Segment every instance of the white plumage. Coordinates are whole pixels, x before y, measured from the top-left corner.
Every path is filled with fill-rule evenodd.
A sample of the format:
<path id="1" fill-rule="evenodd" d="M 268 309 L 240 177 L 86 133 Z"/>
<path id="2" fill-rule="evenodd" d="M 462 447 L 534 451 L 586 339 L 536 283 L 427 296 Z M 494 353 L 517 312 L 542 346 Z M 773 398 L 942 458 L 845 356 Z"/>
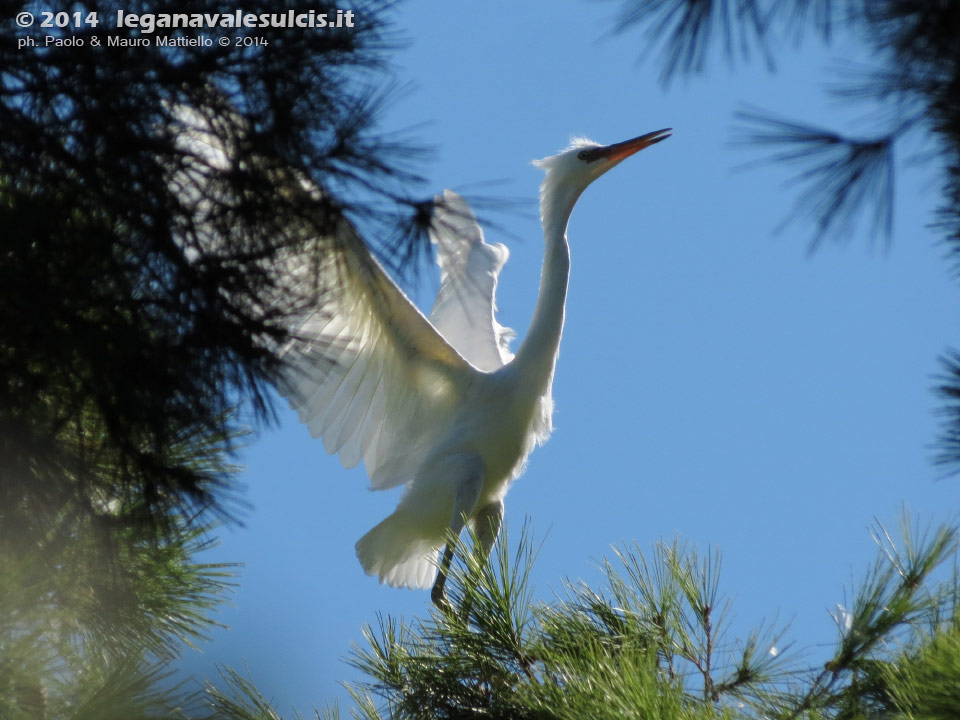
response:
<path id="1" fill-rule="evenodd" d="M 588 184 L 634 152 L 669 136 L 666 130 L 607 147 L 579 139 L 559 155 L 537 162 L 547 173 L 540 193 L 546 251 L 539 295 L 531 326 L 515 358 L 508 347 L 512 331 L 496 322 L 497 278 L 510 253 L 502 244 L 488 244 L 465 200 L 449 190 L 436 198 L 431 233 L 441 271 L 441 287 L 428 320 L 387 275 L 351 227 L 344 223 L 337 237 L 343 251 L 332 256 L 321 270 L 320 287 L 327 288 L 319 307 L 304 322 L 285 351 L 290 370 L 282 390 L 315 437 L 321 437 L 328 452 L 337 453 L 348 469 L 363 459 L 374 490 L 406 486 L 396 510 L 356 543 L 357 556 L 366 572 L 391 585 L 426 589 L 433 581 L 438 552 L 450 529 L 457 535 L 469 521 L 488 552 L 498 532 L 508 485 L 520 473 L 532 448 L 546 440 L 551 431 L 553 373 L 562 329 L 569 265 L 566 225 L 574 204 Z M 440 603 L 452 549 L 448 543 L 433 590 L 433 601 Z"/>
<path id="2" fill-rule="evenodd" d="M 447 190 L 435 199 L 435 210 L 430 229 L 430 238 L 436 249 L 438 263 L 441 269 L 441 286 L 429 317 L 431 323 L 464 358 L 478 369 L 489 372 L 496 370 L 514 358 L 508 346 L 515 333 L 497 322 L 495 297 L 499 274 L 509 257 L 509 249 L 503 244 L 486 244 L 483 233 L 467 203 L 457 193 Z"/>
<path id="3" fill-rule="evenodd" d="M 326 451 L 337 454 L 348 469 L 363 460 L 374 490 L 408 485 L 397 511 L 357 542 L 357 554 L 365 570 L 393 586 L 430 587 L 435 572 L 437 549 L 444 543 L 459 482 L 478 466 L 472 456 L 483 443 L 490 447 L 480 457 L 484 479 L 472 506 L 485 506 L 498 502 L 535 442 L 549 435 L 549 412 L 510 400 L 513 375 L 496 373 L 513 358 L 507 346 L 510 332 L 494 320 L 497 276 L 509 254 L 505 246 L 487 244 L 466 202 L 448 190 L 437 198 L 431 232 L 442 274 L 441 287 L 429 321 L 400 290 L 348 226 L 339 235 L 346 246 L 321 269 L 320 286 L 326 289 L 321 305 L 303 323 L 284 352 L 290 368 L 281 390 L 314 437 L 322 437 Z"/>
<path id="4" fill-rule="evenodd" d="M 587 185 L 630 155 L 669 136 L 665 129 L 607 147 L 578 138 L 563 152 L 535 163 L 547 172 L 539 193 L 545 250 L 539 293 L 530 328 L 515 357 L 508 347 L 513 332 L 497 323 L 495 294 L 499 274 L 510 253 L 503 244 L 488 244 L 465 200 L 449 190 L 436 198 L 430 233 L 441 270 L 441 289 L 428 319 L 393 282 L 349 223 L 342 221 L 327 242 L 332 247 L 317 267 L 315 259 L 288 256 L 273 267 L 279 286 L 303 298 L 306 287 L 321 288 L 317 305 L 302 316 L 282 354 L 287 367 L 279 389 L 308 428 L 348 469 L 364 461 L 373 491 L 404 485 L 404 493 L 395 511 L 356 542 L 357 557 L 366 572 L 391 585 L 418 588 L 433 586 L 433 601 L 445 602 L 444 585 L 454 546 L 448 542 L 437 574 L 437 553 L 451 531 L 457 536 L 469 521 L 487 553 L 500 530 L 504 495 L 535 446 L 544 442 L 552 432 L 552 382 L 563 324 L 570 260 L 565 228 L 575 203 Z M 209 122 L 186 107 L 175 111 L 184 129 L 179 146 L 197 161 L 170 181 L 202 219 L 211 203 L 187 174 L 220 171 L 229 166 L 229 149 L 218 139 Z"/>

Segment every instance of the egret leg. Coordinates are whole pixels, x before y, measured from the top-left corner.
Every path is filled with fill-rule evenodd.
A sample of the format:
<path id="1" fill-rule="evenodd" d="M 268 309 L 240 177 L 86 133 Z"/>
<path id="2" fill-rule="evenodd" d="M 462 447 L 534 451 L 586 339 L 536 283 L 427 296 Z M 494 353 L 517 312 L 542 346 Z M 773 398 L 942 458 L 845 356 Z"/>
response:
<path id="1" fill-rule="evenodd" d="M 454 550 L 454 544 L 449 540 L 446 544 L 436 580 L 431 591 L 431 599 L 435 606 L 442 610 L 449 610 L 449 604 L 446 597 L 445 587 L 446 577 L 451 564 Z"/>
<path id="2" fill-rule="evenodd" d="M 497 500 L 483 507 L 478 513 L 473 523 L 476 535 L 485 557 L 489 557 L 492 547 L 498 536 L 501 526 L 504 509 L 503 500 Z"/>
<path id="3" fill-rule="evenodd" d="M 498 537 L 502 522 L 504 507 L 502 500 L 496 500 L 481 508 L 472 522 L 472 526 L 475 533 L 476 540 L 482 552 L 484 558 L 488 559 L 494 543 Z M 469 617 L 471 608 L 469 595 L 464 601 L 460 617 L 465 618 Z M 478 578 L 474 574 L 481 572 L 480 568 L 475 568 L 471 573 L 470 583 L 476 583 Z"/>
<path id="4" fill-rule="evenodd" d="M 455 538 L 459 536 L 480 495 L 483 480 L 482 461 L 476 456 L 467 456 L 464 460 L 464 472 L 455 494 L 450 523 L 450 538 L 446 543 L 436 580 L 431 591 L 431 600 L 439 609 L 447 609 L 448 605 L 445 590 L 445 585 L 455 548 Z"/>

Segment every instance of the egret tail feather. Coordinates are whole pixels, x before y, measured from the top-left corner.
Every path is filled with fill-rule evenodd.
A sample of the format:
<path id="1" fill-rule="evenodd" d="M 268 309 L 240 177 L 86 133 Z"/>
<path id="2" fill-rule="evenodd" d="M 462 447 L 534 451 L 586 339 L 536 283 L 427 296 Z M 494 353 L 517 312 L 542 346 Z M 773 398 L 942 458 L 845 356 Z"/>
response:
<path id="1" fill-rule="evenodd" d="M 380 582 L 395 587 L 400 587 L 425 589 L 431 587 L 436 573 L 436 563 L 438 539 L 424 537 L 423 528 L 399 509 L 382 521 L 363 536 L 356 544 L 356 554 L 366 574 L 379 576 Z"/>

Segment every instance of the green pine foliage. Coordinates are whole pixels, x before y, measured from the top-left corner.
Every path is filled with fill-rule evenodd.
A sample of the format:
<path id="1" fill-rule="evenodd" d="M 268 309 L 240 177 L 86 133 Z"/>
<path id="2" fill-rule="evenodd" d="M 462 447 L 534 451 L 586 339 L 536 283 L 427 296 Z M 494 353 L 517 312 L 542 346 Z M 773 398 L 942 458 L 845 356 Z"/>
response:
<path id="1" fill-rule="evenodd" d="M 168 517 L 166 534 L 160 539 L 150 528 L 128 519 L 142 510 L 122 494 L 122 485 L 110 485 L 110 463 L 95 480 L 99 492 L 96 508 L 76 508 L 70 503 L 59 504 L 57 513 L 44 516 L 45 525 L 19 537 L 5 531 L 0 539 L 0 718 L 7 720 L 137 720 L 141 718 L 181 718 L 191 699 L 172 685 L 165 666 L 216 624 L 211 615 L 231 585 L 232 567 L 195 561 L 196 554 L 210 545 L 206 530 L 184 518 Z M 177 448 L 183 462 L 195 468 L 222 471 L 223 442 L 202 438 L 187 439 Z M 99 445 L 93 418 L 74 439 L 79 448 Z M 65 475 L 64 482 L 78 480 Z"/>
<path id="2" fill-rule="evenodd" d="M 163 519 L 164 533 L 158 534 L 148 518 L 147 499 L 132 491 L 128 479 L 137 484 L 136 471 L 123 467 L 125 451 L 112 443 L 104 416 L 93 401 L 66 412 L 57 409 L 66 395 L 52 378 L 43 392 L 44 401 L 22 415 L 26 423 L 45 414 L 60 417 L 44 438 L 48 452 L 33 454 L 33 461 L 19 466 L 4 465 L 3 485 L 9 500 L 0 506 L 0 718 L 6 720 L 127 720 L 178 718 L 198 699 L 178 689 L 170 678 L 169 664 L 216 624 L 211 615 L 231 586 L 232 567 L 195 561 L 196 555 L 210 545 L 209 528 L 190 517 L 172 514 Z M 238 469 L 228 462 L 229 450 L 241 443 L 241 431 L 229 437 L 180 429 L 163 450 L 164 461 L 173 471 L 216 482 L 233 477 Z M 145 454 L 158 448 L 145 446 L 133 450 Z M 32 492 L 13 492 L 29 482 Z M 10 472 L 24 473 L 11 481 Z"/>
<path id="3" fill-rule="evenodd" d="M 350 662 L 365 678 L 348 688 L 354 700 L 350 715 L 361 720 L 474 718 L 724 720 L 760 718 L 782 720 L 895 718 L 933 720 L 955 717 L 960 706 L 960 639 L 958 576 L 943 567 L 957 555 L 958 532 L 947 526 L 923 532 L 905 517 L 900 541 L 877 525 L 878 558 L 851 593 L 850 608 L 837 607 L 837 639 L 830 652 L 796 651 L 789 645 L 788 630 L 761 623 L 740 638 L 732 636 L 732 606 L 721 590 L 721 557 L 716 551 L 703 553 L 678 541 L 657 543 L 648 553 L 635 546 L 618 548 L 602 566 L 604 580 L 598 588 L 567 580 L 551 602 L 535 601 L 530 576 L 537 552 L 525 527 L 511 556 L 504 537 L 489 561 L 462 543 L 448 581 L 449 605 L 413 622 L 387 617 L 365 630 L 366 647 L 356 650 Z M 4 595 L 0 631 L 0 718 L 134 719 L 143 718 L 283 720 L 284 716 L 258 691 L 254 679 L 225 667 L 221 684 L 191 695 L 172 685 L 161 662 L 177 653 L 172 639 L 189 642 L 202 634 L 209 614 L 228 584 L 224 568 L 192 564 L 189 557 L 202 543 L 193 530 L 171 547 L 137 546 L 115 567 L 127 569 L 128 613 L 118 612 L 113 635 L 95 623 L 49 623 L 58 608 L 81 607 L 97 589 L 80 584 L 64 587 L 26 582 L 31 559 L 1 564 L 23 574 L 1 587 L 20 587 L 20 596 Z M 336 720 L 341 714 L 336 706 L 312 713 L 317 720 Z M 58 598 L 57 607 L 41 602 L 43 596 Z M 133 605 L 143 612 L 137 623 Z"/>
<path id="4" fill-rule="evenodd" d="M 169 515 L 202 516 L 205 522 L 237 514 L 229 475 L 215 475 L 179 462 L 173 451 L 183 436 L 229 437 L 239 426 L 231 409 L 241 402 L 262 423 L 273 418 L 268 389 L 277 380 L 282 364 L 277 351 L 288 339 L 292 321 L 325 287 L 294 294 L 266 269 L 291 252 L 318 262 L 336 251 L 331 230 L 347 219 L 370 231 L 365 236 L 386 239 L 377 249 L 390 260 L 423 201 L 400 191 L 414 186 L 420 151 L 394 134 L 384 137 L 374 127 L 386 83 L 386 52 L 391 46 L 389 3 L 367 0 L 353 4 L 355 27 L 311 34 L 299 28 L 261 28 L 270 51 L 234 45 L 168 47 L 106 46 L 113 31 L 105 21 L 70 30 L 79 45 L 38 47 L 36 52 L 19 52 L 15 41 L 0 43 L 0 324 L 0 532 L 28 536 L 64 511 L 96 513 L 97 478 L 109 465 L 110 485 L 139 502 L 139 513 L 123 518 L 151 526 L 161 538 Z M 119 3 L 114 0 L 85 1 L 82 12 L 109 19 L 118 13 L 181 13 L 184 4 L 176 0 Z M 187 115 L 197 119 L 232 157 L 230 167 L 219 165 L 185 140 Z M 29 36 L 43 44 L 41 27 L 17 28 L 17 11 L 39 12 L 35 2 L 17 0 L 0 4 L 0 30 L 5 38 Z M 66 428 L 83 428 L 96 415 L 99 442 L 78 455 Z M 304 10 L 296 2 L 253 0 L 242 9 L 251 14 Z M 281 177 L 307 179 L 324 193 L 291 192 Z M 191 13 L 224 11 L 222 2 L 191 2 Z M 177 34 L 188 40 L 202 38 L 201 28 L 179 28 Z M 336 7 L 320 1 L 310 8 L 320 13 Z"/>
<path id="5" fill-rule="evenodd" d="M 955 614 L 940 627 L 934 629 L 927 641 L 903 657 L 902 661 L 896 665 L 884 668 L 883 680 L 889 689 L 889 693 L 907 717 L 929 720 L 944 720 L 957 717 L 960 706 L 960 626 Z"/>
<path id="6" fill-rule="evenodd" d="M 902 542 L 898 543 L 879 525 L 875 534 L 880 550 L 878 560 L 854 591 L 851 607 L 837 611 L 838 638 L 831 654 L 811 667 L 805 655 L 782 645 L 788 632 L 762 624 L 739 640 L 730 636 L 731 605 L 720 592 L 720 555 L 714 552 L 703 554 L 678 542 L 657 544 L 649 554 L 636 547 L 616 549 L 614 559 L 603 563 L 605 579 L 600 590 L 569 580 L 553 602 L 533 602 L 529 578 L 535 554 L 525 530 L 511 558 L 501 542 L 490 563 L 463 547 L 450 580 L 450 606 L 411 623 L 387 617 L 365 632 L 369 647 L 356 651 L 352 662 L 367 678 L 351 690 L 357 704 L 352 713 L 363 720 L 430 718 L 649 718 L 695 720 L 710 718 L 936 718 L 957 716 L 960 672 L 960 630 L 955 617 L 956 581 L 938 578 L 936 571 L 957 553 L 957 532 L 945 526 L 923 534 L 905 520 Z"/>
<path id="7" fill-rule="evenodd" d="M 19 52 L 15 42 L 0 43 L 0 467 L 0 720 L 203 717 L 211 703 L 174 689 L 165 665 L 210 628 L 213 610 L 229 587 L 230 568 L 196 562 L 212 524 L 237 519 L 240 510 L 233 459 L 244 426 L 237 405 L 262 424 L 273 418 L 267 390 L 282 367 L 277 351 L 288 337 L 290 321 L 312 298 L 281 291 L 266 267 L 291 251 L 319 260 L 336 251 L 329 230 L 343 220 L 378 223 L 399 251 L 421 204 L 400 190 L 413 183 L 418 151 L 396 135 L 385 137 L 374 129 L 391 37 L 387 2 L 359 0 L 354 28 L 311 34 L 299 28 L 263 28 L 271 52 L 242 46 L 114 47 L 103 53 L 111 32 L 106 23 L 86 23 L 70 32 L 80 43 Z M 82 6 L 84 16 L 183 12 L 183 2 L 91 0 Z M 232 167 L 220 167 L 185 140 L 185 109 L 204 122 L 218 143 L 231 149 Z M 35 2 L 16 0 L 0 5 L 0 26 L 6 39 L 42 32 L 16 26 L 18 11 L 39 12 Z M 253 0 L 242 8 L 249 13 L 303 10 L 296 2 Z M 324 194 L 291 193 L 280 177 L 309 178 Z M 220 12 L 222 2 L 191 2 L 192 12 Z M 202 34 L 197 27 L 177 31 L 187 40 Z M 311 8 L 321 14 L 334 4 L 320 1 Z M 378 249 L 390 260 L 392 247 L 387 241 Z"/>
<path id="8" fill-rule="evenodd" d="M 134 541 L 108 560 L 90 544 L 96 541 L 88 528 L 73 527 L 71 538 L 60 548 L 51 564 L 51 554 L 0 554 L 0 718 L 7 720 L 43 720 L 49 719 L 92 720 L 182 717 L 173 713 L 185 701 L 166 679 L 165 663 L 177 656 L 183 646 L 201 638 L 213 623 L 209 615 L 229 586 L 230 568 L 194 562 L 191 556 L 206 544 L 196 529 L 159 543 Z"/>

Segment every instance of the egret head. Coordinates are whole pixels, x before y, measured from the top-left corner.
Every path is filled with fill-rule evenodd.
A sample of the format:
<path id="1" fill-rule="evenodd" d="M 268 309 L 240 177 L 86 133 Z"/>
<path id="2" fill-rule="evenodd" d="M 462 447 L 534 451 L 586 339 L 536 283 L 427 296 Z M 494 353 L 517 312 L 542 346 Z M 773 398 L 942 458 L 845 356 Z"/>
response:
<path id="1" fill-rule="evenodd" d="M 622 142 L 604 146 L 584 138 L 574 138 L 566 149 L 554 156 L 534 161 L 534 165 L 545 170 L 547 175 L 544 181 L 543 190 L 551 189 L 564 194 L 572 194 L 573 201 L 593 181 L 635 153 L 670 136 L 672 129 L 662 129 Z"/>

